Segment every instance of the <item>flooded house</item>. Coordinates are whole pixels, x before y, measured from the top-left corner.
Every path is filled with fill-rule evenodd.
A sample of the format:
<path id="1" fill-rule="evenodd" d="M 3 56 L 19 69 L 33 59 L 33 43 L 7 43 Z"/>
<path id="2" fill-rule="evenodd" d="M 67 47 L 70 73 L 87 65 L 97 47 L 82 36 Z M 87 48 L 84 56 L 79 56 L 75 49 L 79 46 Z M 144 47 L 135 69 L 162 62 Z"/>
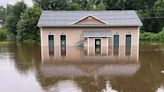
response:
<path id="1" fill-rule="evenodd" d="M 121 46 L 125 46 L 125 45 L 129 46 L 133 45 L 138 46 L 139 44 L 139 38 L 140 28 L 142 24 L 140 20 L 135 11 L 131 10 L 127 10 L 121 11 L 117 10 L 119 11 L 43 11 L 41 15 L 37 25 L 40 27 L 41 41 L 41 46 L 50 46 L 52 49 L 54 46 L 58 46 L 64 48 L 70 46 L 83 46 L 87 48 L 92 47 L 96 50 L 97 46 L 101 50 L 102 47 L 107 47 L 112 46 L 116 47 Z"/>

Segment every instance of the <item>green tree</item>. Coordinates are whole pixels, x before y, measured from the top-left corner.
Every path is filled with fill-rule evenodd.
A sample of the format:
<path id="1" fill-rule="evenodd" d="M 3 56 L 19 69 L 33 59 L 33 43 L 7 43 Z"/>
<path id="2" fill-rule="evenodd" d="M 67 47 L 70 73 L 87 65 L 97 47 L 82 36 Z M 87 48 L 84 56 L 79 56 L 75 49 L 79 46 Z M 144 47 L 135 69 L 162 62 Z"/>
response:
<path id="1" fill-rule="evenodd" d="M 17 25 L 17 40 L 23 42 L 29 41 L 32 42 L 30 41 L 34 42 L 38 42 L 39 40 L 39 28 L 37 27 L 37 23 L 39 19 L 41 13 L 41 9 L 37 7 L 32 7 L 34 8 L 28 8 L 25 12 L 21 14 L 21 17 Z"/>
<path id="2" fill-rule="evenodd" d="M 69 3 L 68 6 L 68 10 L 81 10 L 81 5 L 77 3 Z"/>
<path id="3" fill-rule="evenodd" d="M 104 1 L 106 5 L 107 10 L 114 10 L 112 9 L 116 10 L 120 10 L 123 9 L 123 5 L 122 0 L 104 0 Z"/>
<path id="4" fill-rule="evenodd" d="M 139 12 L 141 20 L 142 20 L 143 25 L 142 29 L 143 31 L 157 33 L 161 31 L 162 29 L 161 25 L 158 19 L 154 18 L 156 17 L 155 12 L 155 11 L 141 10 Z"/>
<path id="5" fill-rule="evenodd" d="M 67 8 L 67 6 L 68 0 L 33 0 L 35 6 L 39 6 L 41 9 L 46 10 L 66 10 Z"/>
<path id="6" fill-rule="evenodd" d="M 156 16 L 159 17 L 164 17 L 164 0 L 158 0 L 155 2 L 155 6 Z M 159 20 L 163 28 L 164 26 L 164 19 L 161 19 Z"/>
<path id="7" fill-rule="evenodd" d="M 0 18 L 1 16 L 4 20 L 5 16 L 5 8 L 2 6 L 0 6 Z"/>
<path id="8" fill-rule="evenodd" d="M 89 0 L 88 1 L 86 5 L 86 9 L 84 10 L 95 10 L 96 6 L 94 3 Z"/>
<path id="9" fill-rule="evenodd" d="M 105 10 L 106 8 L 104 3 L 103 2 L 99 3 L 96 7 L 96 10 Z"/>
<path id="10" fill-rule="evenodd" d="M 17 3 L 13 6 L 9 6 L 8 8 L 9 12 L 6 13 L 6 16 L 5 27 L 7 30 L 9 34 L 9 38 L 13 40 L 15 39 L 17 34 L 16 27 L 18 21 L 19 21 L 21 13 L 23 13 L 26 9 L 27 5 L 26 7 L 26 4 L 22 1 Z"/>

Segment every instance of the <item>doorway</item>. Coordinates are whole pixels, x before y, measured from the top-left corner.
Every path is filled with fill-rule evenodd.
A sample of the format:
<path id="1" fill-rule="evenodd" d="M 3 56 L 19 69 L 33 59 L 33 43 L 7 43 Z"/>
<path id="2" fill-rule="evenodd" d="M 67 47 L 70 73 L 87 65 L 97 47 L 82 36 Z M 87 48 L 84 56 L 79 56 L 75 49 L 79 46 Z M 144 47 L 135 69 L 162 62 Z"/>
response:
<path id="1" fill-rule="evenodd" d="M 101 39 L 99 38 L 97 39 L 95 39 L 95 54 L 101 54 Z"/>

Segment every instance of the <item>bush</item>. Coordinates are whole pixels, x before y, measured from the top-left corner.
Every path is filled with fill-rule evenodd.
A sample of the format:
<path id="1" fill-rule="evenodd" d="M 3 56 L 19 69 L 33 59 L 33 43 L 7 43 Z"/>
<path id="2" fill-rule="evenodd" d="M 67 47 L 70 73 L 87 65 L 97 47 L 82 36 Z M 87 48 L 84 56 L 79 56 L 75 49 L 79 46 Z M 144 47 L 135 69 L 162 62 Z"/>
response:
<path id="1" fill-rule="evenodd" d="M 141 32 L 140 35 L 140 40 L 145 40 L 158 41 L 164 41 L 164 27 L 163 30 L 161 32 L 157 33 L 145 32 Z"/>
<path id="2" fill-rule="evenodd" d="M 6 30 L 2 29 L 0 29 L 0 41 L 3 41 L 7 39 L 7 35 Z"/>

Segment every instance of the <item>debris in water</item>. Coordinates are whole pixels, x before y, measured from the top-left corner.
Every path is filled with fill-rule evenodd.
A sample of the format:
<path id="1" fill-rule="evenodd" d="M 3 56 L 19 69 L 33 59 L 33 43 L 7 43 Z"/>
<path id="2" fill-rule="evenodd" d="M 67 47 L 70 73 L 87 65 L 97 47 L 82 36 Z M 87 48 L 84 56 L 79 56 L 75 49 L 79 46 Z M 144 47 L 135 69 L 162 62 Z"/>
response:
<path id="1" fill-rule="evenodd" d="M 164 74 L 164 70 L 163 70 L 160 72 Z"/>

